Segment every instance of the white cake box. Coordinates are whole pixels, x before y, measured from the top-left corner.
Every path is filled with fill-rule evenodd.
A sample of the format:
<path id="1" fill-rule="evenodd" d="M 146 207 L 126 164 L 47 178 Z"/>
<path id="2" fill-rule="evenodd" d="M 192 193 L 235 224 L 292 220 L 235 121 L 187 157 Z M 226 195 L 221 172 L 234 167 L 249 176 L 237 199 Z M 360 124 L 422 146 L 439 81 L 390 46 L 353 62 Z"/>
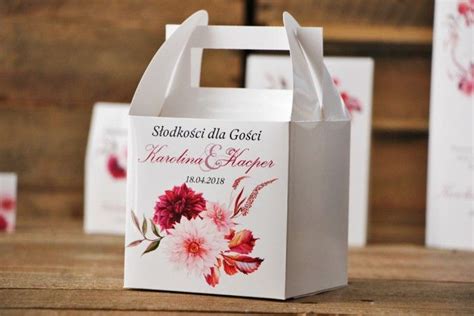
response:
<path id="1" fill-rule="evenodd" d="M 334 289 L 347 284 L 347 231 L 350 134 L 350 118 L 322 60 L 322 29 L 301 27 L 289 14 L 284 14 L 284 27 L 207 26 L 207 12 L 199 11 L 174 30 L 152 59 L 141 80 L 132 101 L 130 112 L 124 287 L 133 288 L 283 299 Z M 244 49 L 289 50 L 292 59 L 294 82 L 293 90 L 266 90 L 214 88 L 199 88 L 197 79 L 202 48 L 215 49 Z"/>
<path id="2" fill-rule="evenodd" d="M 325 57 L 324 62 L 351 115 L 351 139 L 350 162 L 349 211 L 349 219 L 348 238 L 349 246 L 365 246 L 367 239 L 368 201 L 369 193 L 370 145 L 371 135 L 372 101 L 373 75 L 374 64 L 373 59 L 360 57 Z M 291 61 L 289 56 L 251 54 L 247 57 L 245 87 L 255 89 L 263 88 L 272 89 L 288 89 L 293 86 Z"/>
<path id="3" fill-rule="evenodd" d="M 85 192 L 84 229 L 86 233 L 124 235 L 126 200 L 126 166 L 127 148 L 128 118 L 129 104 L 99 102 L 94 105 L 92 116 L 85 161 Z"/>

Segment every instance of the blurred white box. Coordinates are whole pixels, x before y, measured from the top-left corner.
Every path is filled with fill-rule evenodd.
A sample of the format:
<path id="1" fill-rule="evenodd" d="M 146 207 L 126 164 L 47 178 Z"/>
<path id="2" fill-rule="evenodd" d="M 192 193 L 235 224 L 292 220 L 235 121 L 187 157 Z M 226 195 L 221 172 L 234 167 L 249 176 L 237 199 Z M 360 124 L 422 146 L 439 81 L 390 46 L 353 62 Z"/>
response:
<path id="1" fill-rule="evenodd" d="M 351 128 L 350 180 L 349 215 L 349 246 L 365 246 L 367 238 L 367 228 L 370 160 L 371 126 L 372 106 L 373 74 L 374 64 L 372 58 L 346 57 L 325 57 L 324 61 L 352 117 Z M 246 87 L 258 89 L 292 89 L 293 85 L 291 64 L 289 56 L 261 55 L 248 55 L 246 67 Z"/>
<path id="2" fill-rule="evenodd" d="M 17 188 L 17 175 L 14 173 L 5 172 L 0 172 L 0 231 L 13 232 L 15 229 L 16 222 Z"/>
<path id="3" fill-rule="evenodd" d="M 84 229 L 86 233 L 124 234 L 126 198 L 126 170 L 128 115 L 129 105 L 117 103 L 96 103 L 93 110 L 86 155 L 85 168 L 85 198 Z"/>
<path id="4" fill-rule="evenodd" d="M 474 98 L 474 3 L 466 1 L 436 1 L 433 43 L 429 146 L 426 242 L 428 246 L 453 249 L 474 250 L 474 194 L 473 190 L 474 174 L 473 118 Z"/>

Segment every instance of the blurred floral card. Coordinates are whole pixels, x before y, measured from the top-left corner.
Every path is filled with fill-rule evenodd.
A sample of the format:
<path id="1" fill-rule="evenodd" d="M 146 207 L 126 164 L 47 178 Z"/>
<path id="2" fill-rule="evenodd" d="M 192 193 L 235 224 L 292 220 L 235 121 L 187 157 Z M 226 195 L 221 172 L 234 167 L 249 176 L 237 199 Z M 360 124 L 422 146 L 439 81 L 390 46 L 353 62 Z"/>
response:
<path id="1" fill-rule="evenodd" d="M 325 57 L 324 61 L 343 100 L 352 117 L 351 127 L 350 180 L 349 215 L 349 246 L 364 246 L 366 242 L 368 203 L 368 194 L 370 149 L 373 73 L 373 60 L 369 58 L 337 57 Z M 290 58 L 286 56 L 268 55 L 248 55 L 246 71 L 246 87 L 258 89 L 292 89 L 292 71 Z"/>
<path id="2" fill-rule="evenodd" d="M 97 233 L 124 234 L 126 193 L 126 171 L 128 116 L 129 106 L 125 104 L 107 103 L 97 103 L 94 107 L 93 111 L 86 155 L 85 174 L 85 209 L 84 228 L 87 233 Z"/>
<path id="3" fill-rule="evenodd" d="M 15 230 L 16 218 L 16 212 L 17 190 L 17 178 L 16 174 L 12 173 L 0 173 L 0 232 L 12 232 Z"/>
<path id="4" fill-rule="evenodd" d="M 436 1 L 433 43 L 432 74 L 430 114 L 430 128 L 427 206 L 427 223 L 426 242 L 428 246 L 456 249 L 474 250 L 474 197 L 473 186 L 474 178 L 473 113 L 474 101 L 474 0 L 464 0 L 462 1 Z"/>

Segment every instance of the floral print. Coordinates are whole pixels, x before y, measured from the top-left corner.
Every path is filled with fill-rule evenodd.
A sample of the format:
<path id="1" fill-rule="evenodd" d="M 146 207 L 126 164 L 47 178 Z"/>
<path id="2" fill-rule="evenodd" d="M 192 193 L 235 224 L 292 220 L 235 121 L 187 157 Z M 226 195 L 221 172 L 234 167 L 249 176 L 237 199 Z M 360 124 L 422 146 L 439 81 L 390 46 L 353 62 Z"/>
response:
<path id="1" fill-rule="evenodd" d="M 153 219 L 154 224 L 160 225 L 161 229 L 165 230 L 173 228 L 174 224 L 181 221 L 180 220 L 183 216 L 188 219 L 195 219 L 206 207 L 206 203 L 201 193 L 196 193 L 184 183 L 180 186 L 176 186 L 172 189 L 164 192 L 166 193 L 160 196 L 155 206 L 155 211 Z"/>
<path id="2" fill-rule="evenodd" d="M 229 276 L 240 273 L 246 275 L 258 270 L 264 259 L 251 256 L 258 240 L 250 229 L 235 230 L 239 216 L 248 216 L 253 205 L 261 190 L 277 180 L 276 178 L 259 183 L 248 194 L 244 184 L 249 177 L 245 176 L 234 179 L 229 206 L 219 202 L 206 200 L 202 193 L 196 192 L 184 183 L 164 192 L 155 204 L 154 215 L 152 219 L 143 218 L 141 224 L 134 211 L 131 212 L 132 222 L 142 237 L 132 242 L 126 247 L 137 247 L 143 243 L 148 244 L 141 255 L 157 250 L 163 242 L 163 252 L 177 269 L 183 269 L 189 274 L 203 277 L 209 286 L 214 287 L 219 284 L 222 272 Z"/>
<path id="3" fill-rule="evenodd" d="M 16 202 L 15 198 L 7 194 L 2 194 L 4 195 L 0 195 L 0 231 L 12 231 L 14 228 L 14 222 L 12 218 L 15 214 L 14 214 L 16 206 Z"/>
<path id="4" fill-rule="evenodd" d="M 467 38 L 463 39 L 463 33 L 472 36 L 472 31 L 464 32 L 466 29 L 470 29 L 474 24 L 474 0 L 463 0 L 458 2 L 456 14 L 450 14 L 447 19 L 448 25 L 448 37 L 445 44 L 450 56 L 450 69 L 448 69 L 448 74 L 450 78 L 456 82 L 459 92 L 466 96 L 474 96 L 474 60 L 472 60 L 472 54 L 467 60 L 459 48 L 459 43 L 465 41 L 469 44 L 472 38 Z"/>

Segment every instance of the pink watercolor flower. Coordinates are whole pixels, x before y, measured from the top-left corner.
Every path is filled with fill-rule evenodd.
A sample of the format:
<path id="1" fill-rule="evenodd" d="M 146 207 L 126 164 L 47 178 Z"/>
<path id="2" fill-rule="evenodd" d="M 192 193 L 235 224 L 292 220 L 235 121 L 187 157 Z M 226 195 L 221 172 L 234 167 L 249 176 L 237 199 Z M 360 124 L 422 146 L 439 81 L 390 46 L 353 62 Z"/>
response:
<path id="1" fill-rule="evenodd" d="M 467 26 L 469 26 L 474 23 L 474 0 L 465 0 L 458 2 L 458 12 L 464 19 Z"/>
<path id="2" fill-rule="evenodd" d="M 360 112 L 362 111 L 362 107 L 360 101 L 356 98 L 348 94 L 347 92 L 343 91 L 340 94 L 346 107 L 350 113 L 351 113 L 355 111 Z"/>
<path id="3" fill-rule="evenodd" d="M 204 217 L 209 219 L 216 225 L 218 230 L 225 233 L 230 232 L 228 231 L 236 225 L 232 220 L 232 212 L 229 210 L 222 204 L 207 201 L 206 212 L 204 213 Z"/>
<path id="4" fill-rule="evenodd" d="M 178 224 L 177 222 L 166 238 L 165 245 L 166 252 L 168 253 L 170 261 L 174 263 L 177 267 L 183 268 L 191 274 L 207 276 L 211 268 L 215 266 L 216 260 L 219 254 L 228 246 L 224 238 L 224 234 L 218 231 L 216 225 L 207 219 L 198 219 L 190 220 L 184 217 Z"/>
<path id="5" fill-rule="evenodd" d="M 474 94 L 474 64 L 471 64 L 469 70 L 465 72 L 466 73 L 461 76 L 458 86 L 459 90 L 465 94 L 465 95 L 469 96 Z"/>
<path id="6" fill-rule="evenodd" d="M 202 193 L 197 193 L 184 183 L 180 186 L 176 186 L 171 190 L 166 190 L 164 195 L 161 195 L 156 203 L 153 221 L 156 225 L 160 225 L 163 230 L 168 230 L 174 227 L 175 223 L 179 223 L 182 217 L 189 219 L 195 219 L 206 207 L 206 202 L 202 196 Z"/>

